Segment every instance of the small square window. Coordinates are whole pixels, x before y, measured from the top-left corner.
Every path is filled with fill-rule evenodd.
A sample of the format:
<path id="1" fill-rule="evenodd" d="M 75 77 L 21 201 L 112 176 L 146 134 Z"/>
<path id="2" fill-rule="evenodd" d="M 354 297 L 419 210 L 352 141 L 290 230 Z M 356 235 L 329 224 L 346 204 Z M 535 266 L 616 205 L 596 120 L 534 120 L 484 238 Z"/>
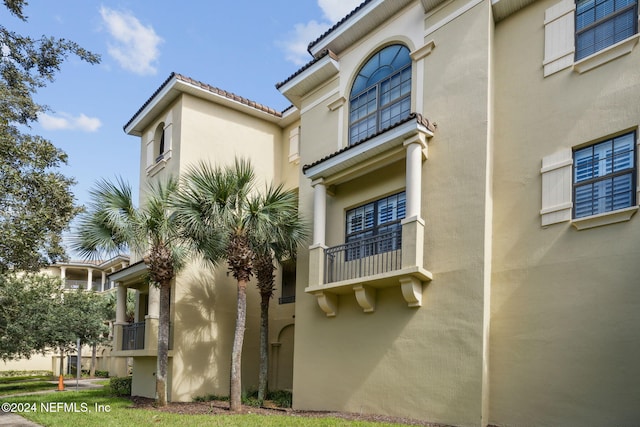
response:
<path id="1" fill-rule="evenodd" d="M 637 9 L 637 0 L 578 0 L 576 4 L 575 25 L 576 32 L 575 37 L 576 52 L 575 57 L 576 61 L 588 56 L 628 38 L 637 33 L 638 14 Z"/>
<path id="2" fill-rule="evenodd" d="M 573 189 L 574 207 L 574 219 L 609 212 L 634 206 L 636 202 L 635 197 L 636 163 L 635 143 L 636 139 L 635 132 L 631 132 L 574 151 Z"/>

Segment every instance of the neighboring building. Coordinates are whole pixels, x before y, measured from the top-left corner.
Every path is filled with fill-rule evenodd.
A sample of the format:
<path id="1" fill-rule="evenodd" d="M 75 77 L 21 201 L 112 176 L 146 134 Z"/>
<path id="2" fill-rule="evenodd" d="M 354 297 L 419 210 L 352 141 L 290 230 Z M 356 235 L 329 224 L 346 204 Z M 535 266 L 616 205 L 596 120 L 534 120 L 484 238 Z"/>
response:
<path id="1" fill-rule="evenodd" d="M 282 113 L 177 74 L 172 74 L 124 127 L 127 133 L 141 137 L 141 182 L 180 173 L 199 159 L 227 165 L 237 156 L 250 157 L 261 177 L 299 190 L 301 214 L 313 221 L 313 239 L 297 258 L 295 304 L 272 304 L 270 388 L 293 388 L 294 408 L 382 413 L 457 425 L 636 425 L 640 417 L 640 367 L 635 356 L 640 349 L 640 289 L 637 285 L 639 248 L 637 147 L 640 112 L 640 61 L 637 1 L 419 0 L 367 0 L 308 47 L 314 59 L 277 87 L 295 105 Z M 235 285 L 222 268 L 214 272 L 195 265 L 177 278 L 172 297 L 173 344 L 169 371 L 170 398 L 175 401 L 227 391 L 230 348 L 234 325 Z M 145 268 L 140 262 L 113 275 L 122 302 L 126 286 L 141 290 L 138 319 L 145 343 L 117 354 L 133 357 L 133 393 L 153 397 L 159 296 L 139 279 Z M 257 383 L 258 297 L 250 293 L 243 377 L 245 389 Z M 126 327 L 116 328 L 116 345 L 121 348 Z"/>
<path id="2" fill-rule="evenodd" d="M 60 277 L 65 291 L 71 291 L 79 289 L 98 292 L 113 292 L 114 282 L 107 279 L 108 275 L 129 266 L 129 255 L 118 255 L 106 261 L 73 260 L 68 262 L 59 262 L 41 270 L 41 273 L 55 277 Z M 30 359 L 19 359 L 4 362 L 0 361 L 0 371 L 7 371 L 11 370 L 18 371 L 52 371 L 55 376 L 60 374 L 60 355 L 53 350 L 43 354 L 34 354 Z M 96 370 L 112 371 L 110 356 L 111 347 L 98 347 Z M 91 347 L 83 347 L 82 364 L 88 368 L 90 363 Z M 63 363 L 63 373 L 68 372 L 69 356 L 67 355 Z"/>
<path id="3" fill-rule="evenodd" d="M 260 181 L 284 183 L 288 187 L 298 187 L 299 166 L 295 150 L 290 150 L 290 138 L 297 138 L 297 113 L 294 109 L 280 113 L 256 103 L 177 74 L 172 74 L 125 126 L 126 133 L 141 137 L 140 182 L 180 174 L 188 167 L 202 160 L 218 164 L 232 163 L 236 156 L 250 158 Z M 214 271 L 196 263 L 178 276 L 172 289 L 172 304 L 169 361 L 168 394 L 172 401 L 190 401 L 197 396 L 228 393 L 230 356 L 235 322 L 236 281 L 222 268 Z M 126 356 L 133 359 L 132 393 L 154 398 L 159 307 L 159 290 L 144 280 L 145 264 L 140 261 L 108 277 L 118 283 L 119 301 L 124 301 L 126 287 L 138 290 L 138 302 L 134 324 L 126 324 L 123 311 L 117 311 L 113 356 L 122 356 L 117 373 L 124 372 Z M 295 288 L 292 271 L 288 268 L 278 269 L 279 299 L 272 304 L 270 312 L 271 374 L 269 381 L 272 388 L 292 389 L 292 367 Z M 250 284 L 248 291 L 247 328 L 244 351 L 243 375 L 249 385 L 257 385 L 258 365 L 259 302 L 256 285 Z M 144 198 L 144 184 L 141 193 Z"/>

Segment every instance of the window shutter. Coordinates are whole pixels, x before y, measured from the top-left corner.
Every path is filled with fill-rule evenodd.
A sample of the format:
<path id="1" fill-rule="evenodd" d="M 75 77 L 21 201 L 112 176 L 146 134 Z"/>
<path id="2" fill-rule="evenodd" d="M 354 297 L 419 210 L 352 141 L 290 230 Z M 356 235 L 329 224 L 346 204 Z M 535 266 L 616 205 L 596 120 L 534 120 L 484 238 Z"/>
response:
<path id="1" fill-rule="evenodd" d="M 573 161 L 571 149 L 565 149 L 543 158 L 541 171 L 542 177 L 542 210 L 540 210 L 542 226 L 546 226 L 552 224 L 571 220 L 572 200 L 572 167 Z"/>
<path id="2" fill-rule="evenodd" d="M 154 142 L 153 138 L 154 134 L 153 132 L 149 132 L 147 136 L 146 153 L 146 167 L 148 168 L 154 165 L 155 161 L 155 159 L 153 151 L 154 146 Z"/>
<path id="3" fill-rule="evenodd" d="M 574 57 L 575 17 L 574 19 L 575 3 L 571 0 L 563 0 L 545 11 L 545 52 L 543 64 L 544 72 L 545 77 L 568 67 L 572 66 Z"/>

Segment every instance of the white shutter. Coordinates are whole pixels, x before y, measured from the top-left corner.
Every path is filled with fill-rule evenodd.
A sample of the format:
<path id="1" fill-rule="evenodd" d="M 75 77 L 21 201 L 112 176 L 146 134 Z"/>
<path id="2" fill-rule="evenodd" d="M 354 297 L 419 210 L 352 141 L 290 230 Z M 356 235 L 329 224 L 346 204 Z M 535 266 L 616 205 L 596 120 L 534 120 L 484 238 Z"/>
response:
<path id="1" fill-rule="evenodd" d="M 573 161 L 571 149 L 565 149 L 543 158 L 541 171 L 542 177 L 542 209 L 540 210 L 542 226 L 571 220 L 572 204 L 572 167 Z"/>
<path id="2" fill-rule="evenodd" d="M 146 152 L 146 168 L 148 168 L 154 165 L 155 161 L 153 149 L 154 147 L 154 133 L 150 131 L 147 135 Z"/>
<path id="3" fill-rule="evenodd" d="M 172 127 L 172 123 L 166 123 L 163 131 L 164 135 L 164 153 L 170 153 L 172 149 L 172 134 L 173 132 Z"/>
<path id="4" fill-rule="evenodd" d="M 574 16 L 575 4 L 573 0 L 563 0 L 545 11 L 545 51 L 543 64 L 545 77 L 568 67 L 572 66 L 574 57 L 575 20 Z"/>

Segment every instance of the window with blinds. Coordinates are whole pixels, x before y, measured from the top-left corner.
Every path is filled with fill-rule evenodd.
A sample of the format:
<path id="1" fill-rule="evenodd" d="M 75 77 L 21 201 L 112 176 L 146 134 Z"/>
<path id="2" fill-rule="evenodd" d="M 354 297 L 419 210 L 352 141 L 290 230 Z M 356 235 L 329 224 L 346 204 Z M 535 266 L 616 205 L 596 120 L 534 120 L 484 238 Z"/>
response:
<path id="1" fill-rule="evenodd" d="M 574 175 L 573 179 L 574 201 L 574 218 L 579 218 L 617 210 L 635 205 L 635 180 L 636 174 L 635 131 L 589 146 L 574 151 Z"/>
<path id="2" fill-rule="evenodd" d="M 575 39 L 576 46 L 575 55 L 576 61 L 617 43 L 637 33 L 638 12 L 637 7 L 637 0 L 580 0 L 576 2 L 575 27 L 576 32 Z"/>
<path id="3" fill-rule="evenodd" d="M 367 240 L 366 244 L 357 246 L 351 244 L 347 258 L 353 259 L 395 250 L 400 248 L 401 242 L 399 237 L 401 228 L 401 220 L 405 218 L 406 208 L 406 199 L 405 192 L 401 192 L 350 210 L 346 214 L 346 243 Z"/>

